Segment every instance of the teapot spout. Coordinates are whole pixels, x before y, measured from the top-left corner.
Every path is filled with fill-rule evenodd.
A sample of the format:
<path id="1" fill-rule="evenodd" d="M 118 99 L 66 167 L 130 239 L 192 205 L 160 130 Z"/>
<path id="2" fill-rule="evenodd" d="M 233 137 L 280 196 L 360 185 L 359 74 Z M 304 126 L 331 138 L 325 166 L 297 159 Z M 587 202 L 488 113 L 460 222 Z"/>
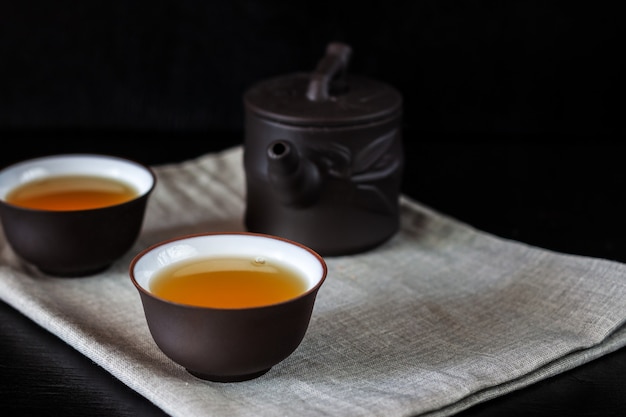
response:
<path id="1" fill-rule="evenodd" d="M 302 157 L 295 146 L 288 140 L 275 140 L 269 144 L 267 149 L 268 171 L 268 179 L 277 198 L 284 205 L 296 208 L 304 208 L 312 205 L 318 200 L 321 187 L 321 175 L 315 163 Z"/>

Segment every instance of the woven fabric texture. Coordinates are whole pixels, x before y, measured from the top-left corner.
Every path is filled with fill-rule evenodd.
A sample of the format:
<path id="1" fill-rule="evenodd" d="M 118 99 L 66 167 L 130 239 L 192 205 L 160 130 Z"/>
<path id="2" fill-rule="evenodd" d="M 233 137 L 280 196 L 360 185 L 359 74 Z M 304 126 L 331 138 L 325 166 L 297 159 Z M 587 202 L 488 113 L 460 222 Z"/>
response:
<path id="1" fill-rule="evenodd" d="M 553 252 L 488 234 L 401 195 L 401 229 L 391 240 L 366 253 L 326 258 L 329 270 L 327 279 L 319 292 L 307 334 L 296 352 L 261 377 L 247 382 L 217 383 L 196 379 L 166 357 L 155 345 L 149 333 L 138 293 L 129 279 L 128 266 L 133 256 L 145 247 L 164 239 L 188 233 L 244 230 L 245 188 L 241 146 L 181 163 L 153 167 L 159 180 L 148 206 L 142 234 L 133 249 L 104 273 L 80 279 L 46 277 L 18 260 L 0 232 L 0 298 L 75 348 L 172 416 L 228 415 L 233 416 L 446 416 L 597 358 L 626 345 L 626 264 Z"/>

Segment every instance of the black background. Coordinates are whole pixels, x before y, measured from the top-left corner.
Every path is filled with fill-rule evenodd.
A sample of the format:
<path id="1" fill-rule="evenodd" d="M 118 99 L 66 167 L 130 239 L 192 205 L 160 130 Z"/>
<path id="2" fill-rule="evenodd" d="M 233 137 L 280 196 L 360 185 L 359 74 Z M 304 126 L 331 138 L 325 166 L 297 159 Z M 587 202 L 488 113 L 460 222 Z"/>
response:
<path id="1" fill-rule="evenodd" d="M 40 154 L 90 151 L 120 154 L 151 164 L 180 161 L 243 143 L 243 92 L 258 80 L 292 72 L 313 70 L 330 40 L 344 41 L 354 48 L 349 71 L 390 83 L 403 94 L 406 165 L 402 191 L 423 203 L 488 232 L 556 251 L 626 261 L 626 200 L 624 103 L 623 24 L 616 2 L 576 3 L 561 1 L 384 1 L 356 2 L 203 1 L 36 1 L 6 2 L 0 8 L 0 161 L 2 165 Z M 0 306 L 0 407 L 13 415 L 159 415 L 154 406 L 66 344 L 2 302 Z M 618 416 L 626 404 L 626 353 L 623 349 L 583 366 L 460 413 L 466 416 L 526 415 Z"/>
<path id="2" fill-rule="evenodd" d="M 242 123 L 241 95 L 252 83 L 274 75 L 313 70 L 329 40 L 344 41 L 354 48 L 349 71 L 389 82 L 405 95 L 406 127 L 415 141 L 431 132 L 484 135 L 496 134 L 603 135 L 623 134 L 623 16 L 611 2 L 526 1 L 522 2 L 475 1 L 415 1 L 373 0 L 363 4 L 338 1 L 211 1 L 190 0 L 168 1 L 29 1 L 5 3 L 0 10 L 0 127 L 23 129 L 134 129 L 181 132 L 239 131 Z"/>

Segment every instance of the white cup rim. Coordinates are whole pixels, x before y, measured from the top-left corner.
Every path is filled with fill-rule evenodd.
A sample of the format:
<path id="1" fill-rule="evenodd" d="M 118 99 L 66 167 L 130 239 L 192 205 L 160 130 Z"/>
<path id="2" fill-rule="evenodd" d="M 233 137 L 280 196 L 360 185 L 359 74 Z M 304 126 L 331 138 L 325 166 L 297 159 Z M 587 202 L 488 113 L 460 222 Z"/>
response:
<path id="1" fill-rule="evenodd" d="M 213 257 L 240 256 L 250 257 L 254 259 L 260 258 L 286 264 L 291 268 L 297 271 L 306 281 L 306 289 L 294 299 L 301 298 L 318 289 L 326 279 L 328 268 L 326 263 L 322 256 L 310 248 L 299 243 L 282 237 L 252 232 L 212 232 L 182 235 L 165 240 L 150 246 L 138 253 L 131 261 L 129 268 L 131 281 L 140 292 L 168 303 L 178 304 L 158 297 L 149 290 L 150 280 L 163 268 L 181 262 L 188 262 L 195 259 L 204 259 Z M 268 307 L 276 304 L 268 304 L 260 307 Z M 197 307 L 200 308 L 219 309 L 221 308 Z M 246 308 L 236 308 L 240 310 Z"/>
<path id="2" fill-rule="evenodd" d="M 91 153 L 75 153 L 71 154 L 56 154 L 32 158 L 9 165 L 0 170 L 0 200 L 5 201 L 7 194 L 18 186 L 37 179 L 52 175 L 56 176 L 67 175 L 93 175 L 106 177 L 119 180 L 133 186 L 138 193 L 137 197 L 141 197 L 151 192 L 156 184 L 156 175 L 150 167 L 142 163 L 129 158 L 112 155 Z"/>

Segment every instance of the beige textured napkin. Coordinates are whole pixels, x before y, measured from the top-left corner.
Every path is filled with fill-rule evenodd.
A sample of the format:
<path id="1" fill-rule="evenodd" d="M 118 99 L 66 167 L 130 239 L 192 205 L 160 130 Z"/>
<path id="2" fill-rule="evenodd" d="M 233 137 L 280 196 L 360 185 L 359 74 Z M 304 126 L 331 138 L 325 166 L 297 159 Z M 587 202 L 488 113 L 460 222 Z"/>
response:
<path id="1" fill-rule="evenodd" d="M 581 364 L 626 345 L 626 265 L 600 259 L 564 255 L 493 236 L 441 214 L 403 196 L 401 200 L 401 229 L 391 240 L 373 251 L 351 256 L 327 258 L 329 274 L 318 295 L 310 327 L 301 345 L 291 356 L 257 380 L 226 384 L 197 380 L 162 354 L 153 343 L 145 322 L 139 297 L 126 272 L 131 259 L 139 250 L 162 239 L 191 232 L 243 230 L 245 194 L 241 146 L 176 164 L 157 166 L 158 184 L 149 204 L 142 234 L 134 248 L 108 271 L 92 277 L 78 279 L 48 278 L 20 264 L 0 233 L 0 297 L 106 369 L 110 373 L 173 416 L 227 415 L 232 416 L 401 416 L 416 415 L 445 416 Z"/>

